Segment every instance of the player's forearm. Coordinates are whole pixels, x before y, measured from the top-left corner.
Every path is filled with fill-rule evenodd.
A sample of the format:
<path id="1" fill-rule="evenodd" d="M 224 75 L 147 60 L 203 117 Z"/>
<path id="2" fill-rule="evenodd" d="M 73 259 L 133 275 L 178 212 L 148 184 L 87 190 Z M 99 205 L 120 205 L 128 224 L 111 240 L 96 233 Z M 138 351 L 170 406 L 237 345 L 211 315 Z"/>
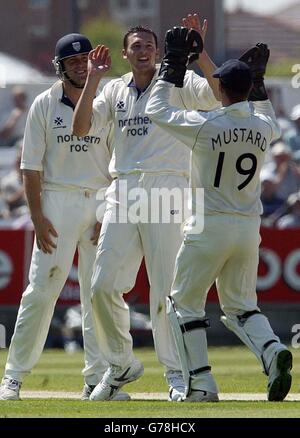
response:
<path id="1" fill-rule="evenodd" d="M 30 212 L 33 223 L 37 220 L 41 218 L 43 215 L 41 203 L 41 179 L 39 171 L 29 170 L 23 170 L 23 180 L 25 193 Z"/>
<path id="2" fill-rule="evenodd" d="M 200 127 L 203 122 L 202 118 L 197 111 L 185 111 L 175 107 L 170 106 L 170 95 L 174 84 L 159 80 L 153 88 L 146 106 L 146 114 L 158 125 L 190 148 L 192 148 L 195 142 L 196 137 Z"/>
<path id="3" fill-rule="evenodd" d="M 219 102 L 221 99 L 219 95 L 219 80 L 215 78 L 212 76 L 217 67 L 216 66 L 211 59 L 205 50 L 199 55 L 199 59 L 197 61 L 198 66 L 199 66 L 208 82 L 213 91 L 215 97 Z"/>
<path id="4" fill-rule="evenodd" d="M 93 107 L 93 99 L 96 94 L 99 82 L 99 79 L 92 77 L 88 77 L 85 86 L 74 111 L 72 123 L 72 132 L 76 135 L 80 137 L 87 135 L 91 127 L 91 123 Z"/>
<path id="5" fill-rule="evenodd" d="M 148 116 L 156 123 L 162 123 L 166 124 L 168 119 L 168 113 L 170 109 L 169 100 L 170 91 L 173 87 L 173 84 L 159 80 L 153 88 L 147 103 L 145 111 Z"/>
<path id="6" fill-rule="evenodd" d="M 253 104 L 254 109 L 255 113 L 262 114 L 268 117 L 271 123 L 272 129 L 272 137 L 271 141 L 273 141 L 279 138 L 281 134 L 281 130 L 276 117 L 271 101 L 269 99 L 262 101 L 254 101 Z"/>

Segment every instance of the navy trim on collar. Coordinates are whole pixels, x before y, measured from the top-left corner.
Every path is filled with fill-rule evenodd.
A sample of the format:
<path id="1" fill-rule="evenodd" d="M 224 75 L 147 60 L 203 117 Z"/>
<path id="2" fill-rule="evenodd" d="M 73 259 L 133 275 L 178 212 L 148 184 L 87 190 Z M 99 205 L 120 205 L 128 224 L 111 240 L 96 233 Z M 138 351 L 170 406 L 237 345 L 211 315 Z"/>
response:
<path id="1" fill-rule="evenodd" d="M 128 82 L 128 87 L 131 87 L 136 89 L 138 95 L 138 99 L 142 93 L 147 89 L 149 85 L 145 88 L 141 90 L 142 89 L 137 88 L 133 81 L 133 77 L 129 83 Z"/>
<path id="2" fill-rule="evenodd" d="M 75 107 L 75 106 L 72 102 L 64 92 L 63 90 L 62 99 L 61 97 L 61 102 L 67 106 L 71 107 L 74 111 Z"/>

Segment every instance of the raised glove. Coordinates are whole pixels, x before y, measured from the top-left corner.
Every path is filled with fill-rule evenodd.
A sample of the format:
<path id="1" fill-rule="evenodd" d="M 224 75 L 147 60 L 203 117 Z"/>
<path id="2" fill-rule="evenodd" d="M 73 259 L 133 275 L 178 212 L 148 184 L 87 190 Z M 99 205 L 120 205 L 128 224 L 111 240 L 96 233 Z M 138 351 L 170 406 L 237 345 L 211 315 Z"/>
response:
<path id="1" fill-rule="evenodd" d="M 243 54 L 239 59 L 244 62 L 248 65 L 251 71 L 253 83 L 253 86 L 249 96 L 248 100 L 253 101 L 260 101 L 268 99 L 267 93 L 264 84 L 264 77 L 268 60 L 270 55 L 270 52 L 267 45 L 263 43 L 258 43 L 256 46 L 250 49 Z"/>
<path id="2" fill-rule="evenodd" d="M 184 27 L 175 27 L 166 32 L 165 41 L 165 54 L 161 64 L 161 67 L 159 73 L 158 78 L 174 84 L 177 87 L 183 87 L 183 82 L 186 69 L 190 59 L 193 61 L 196 55 L 202 52 L 203 48 L 203 42 L 199 33 Z"/>
<path id="3" fill-rule="evenodd" d="M 199 57 L 200 53 L 202 53 L 204 46 L 204 44 L 201 35 L 197 32 L 191 29 L 188 36 L 189 40 L 190 48 L 190 52 L 188 58 L 188 65 L 189 65 L 200 58 Z"/>

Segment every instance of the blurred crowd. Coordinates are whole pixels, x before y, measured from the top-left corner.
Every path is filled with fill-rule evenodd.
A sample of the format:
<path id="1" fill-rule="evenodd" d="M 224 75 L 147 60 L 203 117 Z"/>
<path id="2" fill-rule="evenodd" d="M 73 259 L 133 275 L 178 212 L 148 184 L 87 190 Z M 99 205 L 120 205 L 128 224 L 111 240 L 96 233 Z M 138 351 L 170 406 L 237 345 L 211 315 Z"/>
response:
<path id="1" fill-rule="evenodd" d="M 261 174 L 262 189 L 261 198 L 264 210 L 262 220 L 264 226 L 280 228 L 280 229 L 300 227 L 300 103 L 293 108 L 289 117 L 281 110 L 277 111 L 278 121 L 280 125 L 282 134 L 280 140 L 271 145 L 266 161 Z M 33 229 L 24 193 L 20 168 L 19 169 L 22 149 L 22 140 L 28 111 L 27 94 L 23 87 L 17 86 L 12 88 L 11 95 L 11 106 L 5 114 L 0 114 L 0 227 L 7 227 L 17 229 L 22 228 Z"/>
<path id="2" fill-rule="evenodd" d="M 262 185 L 261 198 L 264 210 L 262 218 L 262 223 L 266 226 L 273 226 L 280 229 L 300 227 L 300 103 L 292 109 L 289 119 L 281 113 L 278 119 L 281 129 L 281 138 L 271 145 L 266 161 L 261 173 L 261 181 Z"/>
<path id="3" fill-rule="evenodd" d="M 19 228 L 26 228 L 33 229 L 24 193 L 20 168 L 20 164 L 22 151 L 22 143 L 28 110 L 28 97 L 25 89 L 20 86 L 14 86 L 11 91 L 11 104 L 7 109 L 4 114 L 0 114 L 0 227 Z"/>

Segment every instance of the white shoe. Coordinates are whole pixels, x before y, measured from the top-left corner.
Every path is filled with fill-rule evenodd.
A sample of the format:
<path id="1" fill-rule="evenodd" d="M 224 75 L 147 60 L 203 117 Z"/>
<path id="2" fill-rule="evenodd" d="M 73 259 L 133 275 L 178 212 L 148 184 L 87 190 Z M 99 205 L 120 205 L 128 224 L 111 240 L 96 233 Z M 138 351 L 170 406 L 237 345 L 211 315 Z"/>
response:
<path id="1" fill-rule="evenodd" d="M 219 401 L 218 394 L 202 390 L 192 389 L 191 392 L 191 394 L 182 401 L 186 402 L 217 402 Z"/>
<path id="2" fill-rule="evenodd" d="M 90 399 L 90 396 L 94 389 L 95 389 L 96 385 L 89 385 L 86 383 L 85 382 L 83 389 L 81 397 L 81 400 L 85 401 Z M 131 400 L 131 398 L 129 394 L 125 392 L 121 391 L 120 391 L 111 399 L 114 401 L 126 401 Z"/>
<path id="3" fill-rule="evenodd" d="M 292 368 L 292 355 L 290 351 L 286 349 L 282 349 L 281 351 L 275 353 L 274 357 L 271 363 L 269 370 L 268 395 L 268 401 L 281 401 L 285 398 L 289 391 L 291 386 L 292 378 L 290 371 Z"/>
<path id="4" fill-rule="evenodd" d="M 165 373 L 166 380 L 169 386 L 169 392 L 168 401 L 183 401 L 183 399 L 185 395 L 185 384 L 183 378 L 182 371 L 170 370 Z"/>
<path id="5" fill-rule="evenodd" d="M 90 396 L 90 400 L 96 401 L 99 400 L 112 400 L 116 395 L 119 391 L 122 386 L 126 384 L 136 380 L 141 377 L 144 372 L 144 368 L 142 363 L 138 359 L 134 359 L 128 367 L 122 368 L 118 366 L 111 365 L 105 373 L 101 381 L 95 388 Z"/>
<path id="6" fill-rule="evenodd" d="M 0 400 L 20 400 L 20 395 L 19 397 L 20 390 L 22 383 L 14 379 L 12 379 L 8 377 L 4 377 L 0 388 Z"/>

